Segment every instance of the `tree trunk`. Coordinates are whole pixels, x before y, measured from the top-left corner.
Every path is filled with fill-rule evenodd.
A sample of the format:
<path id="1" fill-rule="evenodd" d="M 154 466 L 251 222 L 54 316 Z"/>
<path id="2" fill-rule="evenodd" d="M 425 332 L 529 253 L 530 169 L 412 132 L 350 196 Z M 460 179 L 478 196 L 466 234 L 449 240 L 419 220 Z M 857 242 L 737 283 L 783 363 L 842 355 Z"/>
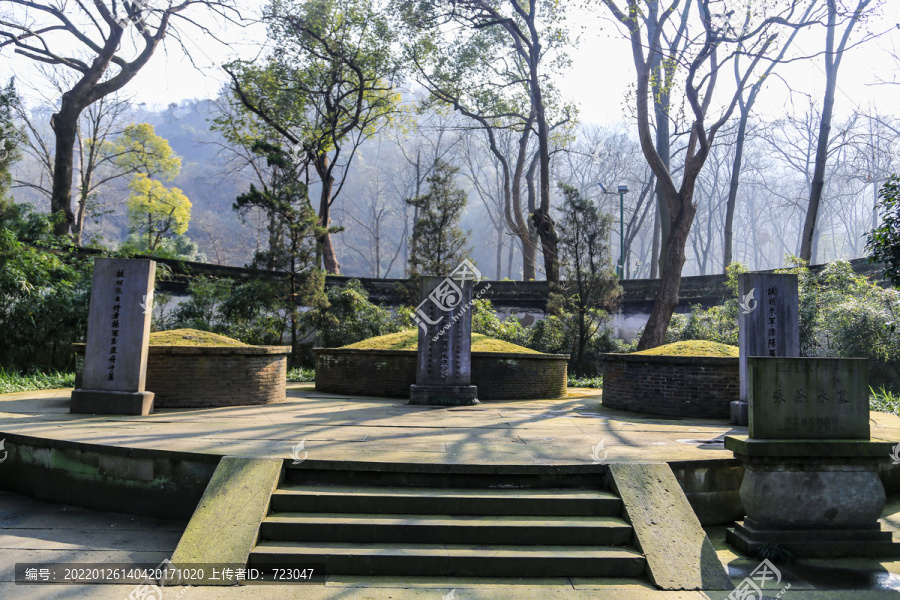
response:
<path id="1" fill-rule="evenodd" d="M 64 94 L 60 111 L 51 117 L 51 126 L 54 130 L 56 147 L 55 152 L 53 182 L 51 196 L 51 214 L 61 214 L 60 221 L 54 224 L 54 233 L 59 236 L 67 235 L 76 219 L 71 204 L 71 192 L 74 164 L 74 145 L 76 141 L 78 120 L 81 111 L 74 101 L 67 98 L 68 94 Z"/>
<path id="2" fill-rule="evenodd" d="M 813 257 L 816 224 L 824 187 L 825 172 L 830 138 L 832 116 L 835 98 L 837 78 L 843 53 L 852 30 L 871 0 L 859 0 L 856 9 L 847 24 L 836 50 L 835 49 L 835 33 L 838 9 L 835 0 L 828 0 L 828 24 L 826 38 L 825 64 L 826 86 L 819 131 L 813 178 L 810 190 L 810 200 L 801 236 L 800 258 L 810 263 Z"/>
<path id="3" fill-rule="evenodd" d="M 318 225 L 327 229 L 330 225 L 330 214 L 331 200 L 334 181 L 328 163 L 327 156 L 320 156 L 316 163 L 322 184 L 322 188 L 320 197 L 319 218 Z M 329 275 L 340 275 L 340 266 L 334 248 L 331 235 L 327 230 L 319 239 L 324 269 Z"/>
<path id="4" fill-rule="evenodd" d="M 665 344 L 665 338 L 669 323 L 679 301 L 679 293 L 682 276 L 682 270 L 685 260 L 685 249 L 688 236 L 696 209 L 691 201 L 681 201 L 681 210 L 672 226 L 665 251 L 667 258 L 662 269 L 658 293 L 650 317 L 638 344 L 638 352 Z"/>
<path id="5" fill-rule="evenodd" d="M 660 224 L 660 211 L 658 207 L 659 205 L 657 201 L 657 209 L 654 213 L 654 223 L 651 254 L 650 261 L 650 268 L 649 279 L 656 279 L 658 276 L 658 268 L 659 264 L 658 257 L 660 256 L 660 252 L 659 248 L 661 231 Z"/>
<path id="6" fill-rule="evenodd" d="M 749 104 L 742 104 L 734 158 L 728 194 L 724 227 L 723 273 L 727 272 L 727 268 L 733 261 L 733 226 L 742 160 L 743 151 L 750 108 Z"/>

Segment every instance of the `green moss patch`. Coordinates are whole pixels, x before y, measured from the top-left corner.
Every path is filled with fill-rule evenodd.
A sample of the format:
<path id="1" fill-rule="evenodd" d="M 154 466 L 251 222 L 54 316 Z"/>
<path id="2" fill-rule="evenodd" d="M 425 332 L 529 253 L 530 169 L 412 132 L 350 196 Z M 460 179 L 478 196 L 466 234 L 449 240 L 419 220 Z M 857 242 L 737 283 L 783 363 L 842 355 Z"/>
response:
<path id="1" fill-rule="evenodd" d="M 152 346 L 193 346 L 216 347 L 245 347 L 248 345 L 239 341 L 220 335 L 208 332 L 192 329 L 178 329 L 151 333 L 149 343 Z"/>
<path id="2" fill-rule="evenodd" d="M 711 341 L 699 340 L 690 340 L 678 342 L 639 352 L 633 353 L 638 355 L 659 356 L 707 357 L 739 357 L 739 351 L 738 347 Z"/>
<path id="3" fill-rule="evenodd" d="M 418 347 L 418 330 L 406 330 L 399 332 L 365 340 L 342 347 L 348 349 L 381 350 L 393 350 L 416 351 Z M 488 337 L 482 334 L 472 333 L 472 352 L 479 352 L 508 353 L 539 354 L 539 352 L 514 344 Z"/>

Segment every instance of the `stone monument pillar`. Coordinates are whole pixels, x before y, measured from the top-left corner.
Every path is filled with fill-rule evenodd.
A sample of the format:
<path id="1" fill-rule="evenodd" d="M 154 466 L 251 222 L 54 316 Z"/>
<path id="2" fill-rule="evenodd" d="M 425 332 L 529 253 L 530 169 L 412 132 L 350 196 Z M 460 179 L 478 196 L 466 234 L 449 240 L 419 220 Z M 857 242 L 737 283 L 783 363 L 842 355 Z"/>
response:
<path id="1" fill-rule="evenodd" d="M 156 263 L 151 260 L 107 259 L 103 258 L 95 260 L 81 388 L 72 391 L 70 413 L 95 414 L 146 415 L 152 413 L 154 393 L 145 391 L 145 385 Z"/>
<path id="2" fill-rule="evenodd" d="M 466 260 L 447 278 L 423 277 L 420 282 L 420 303 L 417 308 L 416 319 L 419 325 L 417 373 L 416 384 L 411 386 L 410 404 L 459 406 L 478 404 L 476 386 L 471 386 L 471 336 L 474 280 L 480 280 L 480 274 L 471 262 Z"/>
<path id="3" fill-rule="evenodd" d="M 887 500 L 878 469 L 891 456 L 892 442 L 870 439 L 868 373 L 866 359 L 749 357 L 748 361 L 749 413 L 749 436 L 726 436 L 725 445 L 746 468 L 739 494 L 747 516 L 727 533 L 727 540 L 741 551 L 754 556 L 766 544 L 779 543 L 796 556 L 820 557 L 900 555 L 900 544 L 891 543 L 891 532 L 882 530 L 878 520 Z"/>
<path id="4" fill-rule="evenodd" d="M 734 424 L 746 426 L 748 422 L 748 358 L 752 356 L 779 357 L 800 357 L 799 326 L 799 297 L 797 276 L 790 274 L 744 273 L 739 275 L 739 362 L 740 400 L 731 402 L 731 419 Z"/>

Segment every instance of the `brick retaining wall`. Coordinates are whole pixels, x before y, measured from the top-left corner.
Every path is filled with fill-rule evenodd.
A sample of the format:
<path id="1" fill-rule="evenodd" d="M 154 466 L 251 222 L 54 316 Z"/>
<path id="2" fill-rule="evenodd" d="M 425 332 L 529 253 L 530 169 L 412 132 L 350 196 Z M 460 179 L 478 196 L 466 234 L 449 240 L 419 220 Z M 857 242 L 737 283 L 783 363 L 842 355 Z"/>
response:
<path id="1" fill-rule="evenodd" d="M 606 407 L 669 417 L 718 418 L 729 418 L 730 401 L 739 399 L 739 383 L 738 358 L 684 357 L 605 354 L 602 360 L 603 381 L 602 404 Z"/>
<path id="2" fill-rule="evenodd" d="M 280 346 L 212 347 L 196 346 L 149 346 L 145 390 L 155 393 L 154 408 L 195 408 L 267 404 L 284 400 L 286 395 L 287 358 L 291 347 Z M 83 357 L 84 345 L 76 345 L 76 352 Z"/>
<path id="3" fill-rule="evenodd" d="M 408 398 L 411 385 L 415 383 L 417 354 L 413 351 L 340 349 L 316 349 L 316 389 L 323 392 L 355 395 Z M 483 400 L 559 398 L 566 395 L 568 355 L 472 352 L 472 384 L 478 387 L 478 398 Z"/>

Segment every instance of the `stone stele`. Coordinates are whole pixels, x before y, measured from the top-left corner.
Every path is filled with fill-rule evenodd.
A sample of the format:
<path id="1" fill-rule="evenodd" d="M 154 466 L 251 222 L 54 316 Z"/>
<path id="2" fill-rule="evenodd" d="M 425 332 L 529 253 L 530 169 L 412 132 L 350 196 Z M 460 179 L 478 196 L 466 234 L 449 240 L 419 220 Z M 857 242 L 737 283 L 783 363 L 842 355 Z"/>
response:
<path id="1" fill-rule="evenodd" d="M 740 309 L 738 317 L 739 331 L 739 365 L 740 399 L 731 403 L 732 423 L 745 426 L 748 422 L 748 411 L 749 384 L 747 365 L 748 358 L 752 356 L 781 357 L 800 357 L 798 277 L 792 274 L 744 273 L 738 277 Z"/>
<path id="2" fill-rule="evenodd" d="M 750 387 L 749 437 L 753 439 L 847 439 L 870 440 L 869 419 L 868 364 L 866 359 L 816 358 L 784 358 L 748 357 Z"/>
<path id="3" fill-rule="evenodd" d="M 94 266 L 84 364 L 80 388 L 72 392 L 70 413 L 95 414 L 147 415 L 152 412 L 154 393 L 145 391 L 145 385 L 156 263 L 150 260 L 112 259 L 101 258 L 95 261 Z"/>
<path id="4" fill-rule="evenodd" d="M 419 328 L 416 383 L 410 387 L 410 404 L 441 405 L 477 405 L 477 387 L 471 385 L 471 341 L 473 280 L 456 280 L 452 278 L 423 277 L 420 283 Z"/>

